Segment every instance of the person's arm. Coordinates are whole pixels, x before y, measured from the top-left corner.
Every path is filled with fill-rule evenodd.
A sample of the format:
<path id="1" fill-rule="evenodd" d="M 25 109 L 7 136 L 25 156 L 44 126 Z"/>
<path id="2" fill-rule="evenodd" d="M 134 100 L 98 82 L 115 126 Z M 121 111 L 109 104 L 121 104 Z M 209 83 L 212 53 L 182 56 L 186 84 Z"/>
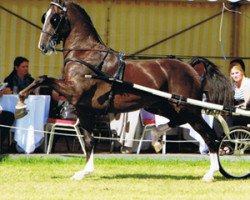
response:
<path id="1" fill-rule="evenodd" d="M 12 90 L 11 89 L 7 87 L 7 88 L 4 89 L 0 91 L 0 97 L 5 94 L 12 94 Z"/>
<path id="2" fill-rule="evenodd" d="M 10 76 L 7 77 L 4 79 L 4 82 L 7 82 L 8 84 L 6 88 L 8 88 L 8 90 L 12 91 L 10 93 L 13 93 L 12 90 L 13 89 L 13 82 Z M 9 93 L 8 93 L 9 94 Z"/>
<path id="3" fill-rule="evenodd" d="M 246 107 L 250 107 L 250 79 L 246 79 L 245 82 L 245 84 L 244 87 L 245 85 L 244 90 L 244 102 L 245 100 L 244 105 Z"/>
<path id="4" fill-rule="evenodd" d="M 250 88 L 249 86 L 249 90 L 247 90 L 244 94 L 244 102 L 245 100 L 244 105 L 245 107 L 250 108 Z"/>

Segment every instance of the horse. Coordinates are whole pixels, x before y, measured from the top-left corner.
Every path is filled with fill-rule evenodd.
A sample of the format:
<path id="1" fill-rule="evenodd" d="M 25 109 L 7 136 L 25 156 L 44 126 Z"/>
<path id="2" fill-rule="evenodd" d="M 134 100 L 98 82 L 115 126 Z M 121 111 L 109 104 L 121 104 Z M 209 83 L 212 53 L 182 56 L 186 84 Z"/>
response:
<path id="1" fill-rule="evenodd" d="M 192 66 L 178 59 L 167 58 L 165 59 L 155 59 L 135 61 L 131 59 L 123 59 L 124 56 L 104 44 L 94 26 L 87 12 L 79 5 L 71 1 L 63 0 L 52 0 L 47 11 L 42 17 L 43 27 L 39 40 L 38 47 L 43 54 L 48 55 L 60 50 L 56 48 L 61 41 L 63 46 L 64 65 L 62 73 L 63 79 L 59 80 L 45 75 L 39 77 L 30 85 L 19 93 L 19 101 L 16 108 L 21 110 L 25 110 L 24 101 L 33 90 L 39 86 L 46 85 L 65 97 L 71 104 L 75 106 L 80 123 L 83 130 L 83 137 L 85 145 L 86 155 L 86 164 L 83 170 L 76 172 L 71 178 L 77 180 L 82 180 L 85 176 L 94 172 L 94 139 L 92 135 L 94 124 L 94 116 L 102 114 L 126 112 L 133 111 L 142 108 L 155 114 L 161 115 L 169 119 L 169 127 L 175 127 L 188 122 L 204 139 L 209 148 L 210 154 L 210 169 L 203 177 L 203 181 L 210 181 L 214 179 L 214 172 L 218 171 L 219 167 L 218 162 L 216 135 L 214 130 L 210 128 L 201 116 L 201 108 L 196 106 L 178 103 L 134 88 L 122 83 L 109 81 L 103 77 L 113 77 L 117 80 L 133 83 L 161 91 L 199 100 L 201 100 L 205 88 L 210 98 L 211 102 L 217 102 L 229 104 L 230 94 L 231 89 L 229 81 L 217 70 L 212 69 L 214 74 L 207 72 L 205 76 L 206 82 L 202 81 Z M 219 85 L 224 85 L 223 93 L 216 87 Z M 93 79 L 87 78 L 87 75 L 92 75 L 97 77 Z"/>

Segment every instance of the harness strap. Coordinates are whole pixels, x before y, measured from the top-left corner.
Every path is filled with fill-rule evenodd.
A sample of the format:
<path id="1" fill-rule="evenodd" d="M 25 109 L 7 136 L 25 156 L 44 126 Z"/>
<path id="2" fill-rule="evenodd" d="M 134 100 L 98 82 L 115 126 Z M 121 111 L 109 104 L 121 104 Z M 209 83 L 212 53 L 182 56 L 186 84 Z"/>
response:
<path id="1" fill-rule="evenodd" d="M 103 63 L 104 65 L 104 60 L 105 60 L 109 53 L 108 51 L 107 51 L 103 59 L 96 67 L 100 72 L 102 69 Z"/>
<path id="2" fill-rule="evenodd" d="M 66 58 L 64 61 L 65 65 L 68 62 L 77 62 L 84 65 L 90 69 L 98 76 L 100 76 L 104 78 L 109 78 L 111 77 L 107 74 L 101 71 L 102 66 L 103 66 L 104 61 L 106 58 L 109 52 L 107 52 L 103 59 L 99 64 L 95 66 L 85 61 L 79 59 L 73 58 Z M 104 115 L 105 114 L 107 114 L 109 109 L 110 109 L 111 105 L 111 101 L 113 100 L 114 95 L 113 86 L 113 82 L 111 88 L 111 89 L 109 93 L 108 100 L 108 104 L 106 108 L 105 109 Z"/>
<path id="3" fill-rule="evenodd" d="M 59 4 L 55 2 L 51 2 L 50 5 L 53 5 L 59 8 L 64 12 L 67 12 L 67 7 L 62 6 Z"/>
<path id="4" fill-rule="evenodd" d="M 118 80 L 123 81 L 124 72 L 125 70 L 125 66 L 126 66 L 121 53 L 117 54 L 116 55 L 116 56 L 118 60 L 118 69 L 114 76 L 114 78 Z M 111 102 L 113 102 L 114 96 L 114 82 L 110 83 L 112 84 L 110 92 L 108 98 L 108 104 L 105 110 L 105 114 L 107 114 L 109 109 L 110 109 L 111 105 Z"/>
<path id="5" fill-rule="evenodd" d="M 105 115 L 109 113 L 108 112 L 111 106 L 111 102 L 113 102 L 114 97 L 114 93 L 113 86 L 114 88 L 114 83 L 111 83 L 111 90 L 109 92 L 108 100 L 108 104 L 106 108 L 105 109 L 104 115 L 105 113 Z"/>
<path id="6" fill-rule="evenodd" d="M 125 65 L 126 67 L 124 60 L 123 61 L 123 57 L 120 53 L 116 55 L 117 58 L 119 63 L 118 64 L 118 69 L 114 76 L 115 78 L 119 80 L 123 80 L 124 73 L 125 69 Z"/>
<path id="7" fill-rule="evenodd" d="M 110 77 L 109 75 L 103 72 L 97 68 L 99 65 L 99 69 L 103 64 L 104 60 L 103 60 L 96 66 L 93 65 L 85 61 L 75 58 L 66 58 L 64 61 L 65 64 L 69 62 L 77 62 L 84 65 L 93 71 L 96 75 L 106 77 Z"/>
<path id="8" fill-rule="evenodd" d="M 107 79 L 111 78 L 109 75 L 101 71 L 104 61 L 108 55 L 109 54 L 108 50 L 107 52 L 103 59 L 99 64 L 95 66 L 83 60 L 82 60 L 75 58 L 66 58 L 64 61 L 65 65 L 68 62 L 77 62 L 84 65 L 93 71 L 98 77 L 103 77 L 101 78 Z M 118 64 L 118 69 L 114 76 L 115 79 L 118 80 L 123 81 L 124 72 L 125 70 L 125 66 L 126 66 L 121 54 L 120 53 L 116 55 L 117 58 L 119 63 Z M 111 102 L 112 102 L 114 97 L 113 82 L 111 84 L 111 89 L 109 93 L 108 100 L 108 104 L 105 110 L 105 114 L 107 114 L 111 106 Z"/>

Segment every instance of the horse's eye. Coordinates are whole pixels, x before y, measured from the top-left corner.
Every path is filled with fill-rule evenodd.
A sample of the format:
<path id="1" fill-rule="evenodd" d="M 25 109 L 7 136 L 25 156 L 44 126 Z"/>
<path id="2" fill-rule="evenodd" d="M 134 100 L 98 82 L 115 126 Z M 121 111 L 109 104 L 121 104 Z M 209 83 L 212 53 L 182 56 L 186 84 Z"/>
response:
<path id="1" fill-rule="evenodd" d="M 59 14 L 57 13 L 53 14 L 53 15 L 50 20 L 51 25 L 55 28 L 55 26 L 56 28 L 61 18 Z"/>
<path id="2" fill-rule="evenodd" d="M 45 12 L 42 16 L 41 21 L 44 25 L 45 19 L 46 13 Z"/>

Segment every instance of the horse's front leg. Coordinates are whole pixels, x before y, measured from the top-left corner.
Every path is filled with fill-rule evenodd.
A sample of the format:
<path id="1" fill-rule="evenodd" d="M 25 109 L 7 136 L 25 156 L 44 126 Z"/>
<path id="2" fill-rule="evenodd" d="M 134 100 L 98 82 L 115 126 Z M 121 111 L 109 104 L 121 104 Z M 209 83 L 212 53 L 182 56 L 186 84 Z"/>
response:
<path id="1" fill-rule="evenodd" d="M 75 172 L 75 173 L 71 178 L 71 180 L 82 180 L 85 176 L 93 173 L 94 171 L 94 155 L 93 148 L 91 152 L 89 155 L 89 159 L 86 158 L 87 162 L 86 160 L 86 164 L 84 168 L 84 169 L 77 172 Z M 87 151 L 86 153 L 88 154 Z"/>
<path id="2" fill-rule="evenodd" d="M 47 77 L 48 76 L 41 76 L 32 82 L 31 84 L 21 91 L 20 91 L 18 95 L 19 99 L 15 108 L 16 108 L 15 113 L 15 118 L 18 119 L 24 117 L 28 112 L 26 108 L 27 108 L 27 106 L 24 102 L 25 100 L 33 90 L 40 86 L 44 81 Z"/>
<path id="3" fill-rule="evenodd" d="M 92 115 L 87 115 L 87 117 L 86 118 L 80 117 L 81 126 L 85 128 L 85 130 L 83 130 L 84 135 L 84 139 L 86 156 L 86 164 L 83 170 L 77 172 L 70 178 L 73 180 L 82 180 L 85 176 L 93 173 L 94 171 L 94 139 L 91 135 L 93 128 L 94 116 Z"/>

